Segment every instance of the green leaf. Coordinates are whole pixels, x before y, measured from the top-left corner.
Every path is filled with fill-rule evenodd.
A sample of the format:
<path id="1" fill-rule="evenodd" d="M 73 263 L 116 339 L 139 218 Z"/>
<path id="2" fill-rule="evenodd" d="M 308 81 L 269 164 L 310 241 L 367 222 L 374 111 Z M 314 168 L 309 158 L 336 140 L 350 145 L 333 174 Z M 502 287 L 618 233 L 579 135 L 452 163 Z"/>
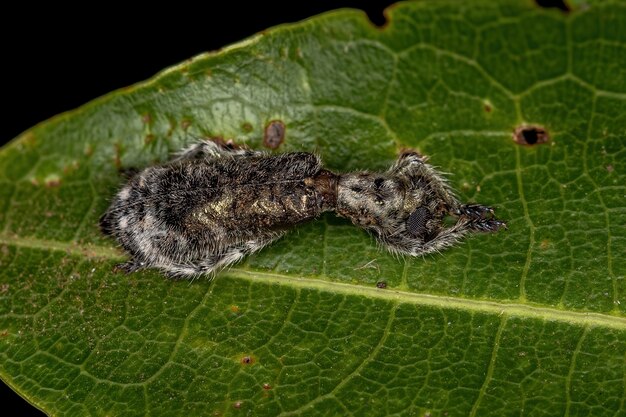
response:
<path id="1" fill-rule="evenodd" d="M 460 2 L 447 1 L 402 3 L 390 10 L 387 27 L 374 28 L 360 11 L 343 10 L 274 29 L 217 53 L 199 56 L 134 87 L 114 93 L 34 127 L 0 150 L 0 377 L 23 396 L 51 415 L 438 415 L 444 416 L 625 415 L 626 404 L 626 5 L 619 1 L 591 2 L 567 14 L 539 8 L 525 0 Z M 162 160 L 199 136 L 220 136 L 261 149 L 264 127 L 274 119 L 286 123 L 286 138 L 279 151 L 316 150 L 333 170 L 385 169 L 402 147 L 416 147 L 447 173 L 462 199 L 496 206 L 499 217 L 509 222 L 508 232 L 474 236 L 443 254 L 422 259 L 396 259 L 377 248 L 371 238 L 345 221 L 329 215 L 307 225 L 212 281 L 174 282 L 154 272 L 119 275 L 111 267 L 126 256 L 98 231 L 97 220 L 122 180 L 120 168 L 142 167 Z M 523 146 L 512 141 L 513 130 L 528 123 L 544 127 L 550 136 L 548 143 Z"/>

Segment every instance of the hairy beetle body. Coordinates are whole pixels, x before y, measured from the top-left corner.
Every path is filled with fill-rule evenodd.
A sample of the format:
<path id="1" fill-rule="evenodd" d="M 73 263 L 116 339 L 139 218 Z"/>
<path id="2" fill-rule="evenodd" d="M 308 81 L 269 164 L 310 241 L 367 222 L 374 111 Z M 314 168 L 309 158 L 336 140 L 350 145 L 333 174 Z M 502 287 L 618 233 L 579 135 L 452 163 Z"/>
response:
<path id="1" fill-rule="evenodd" d="M 506 225 L 492 216 L 493 210 L 486 206 L 460 204 L 446 182 L 422 156 L 414 152 L 404 153 L 387 172 L 336 174 L 324 169 L 319 157 L 311 153 L 299 152 L 271 155 L 204 140 L 186 150 L 169 163 L 147 168 L 136 175 L 120 190 L 99 222 L 103 232 L 114 237 L 131 256 L 131 260 L 119 266 L 128 273 L 143 268 L 158 268 L 173 276 L 191 276 L 214 272 L 243 258 L 279 238 L 295 225 L 315 218 L 325 211 L 333 211 L 370 232 L 391 251 L 416 256 L 437 251 L 453 244 L 469 231 L 494 231 Z M 443 218 L 449 215 L 458 216 L 457 223 L 449 228 L 443 227 Z"/>

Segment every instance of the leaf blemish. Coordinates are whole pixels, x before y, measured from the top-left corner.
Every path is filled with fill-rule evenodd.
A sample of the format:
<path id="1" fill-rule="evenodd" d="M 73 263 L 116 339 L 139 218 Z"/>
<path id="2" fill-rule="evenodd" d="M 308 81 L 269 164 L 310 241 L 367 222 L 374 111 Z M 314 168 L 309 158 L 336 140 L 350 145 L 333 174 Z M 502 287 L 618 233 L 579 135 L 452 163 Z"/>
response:
<path id="1" fill-rule="evenodd" d="M 545 128 L 535 125 L 523 125 L 516 128 L 513 135 L 513 139 L 517 144 L 530 146 L 547 143 L 550 139 L 549 135 Z"/>
<path id="2" fill-rule="evenodd" d="M 118 171 L 121 167 L 121 157 L 122 149 L 120 144 L 115 142 L 114 147 L 114 163 Z"/>
<path id="3" fill-rule="evenodd" d="M 61 180 L 59 176 L 54 174 L 47 176 L 44 183 L 47 188 L 53 188 L 57 187 L 61 185 Z"/>
<path id="4" fill-rule="evenodd" d="M 265 132 L 263 141 L 263 145 L 271 149 L 276 149 L 283 143 L 286 129 L 285 125 L 282 121 L 278 120 L 274 120 L 269 122 L 265 129 Z"/>
<path id="5" fill-rule="evenodd" d="M 387 283 L 384 281 L 379 281 L 376 283 L 376 287 L 380 289 L 384 289 L 387 288 Z"/>
<path id="6" fill-rule="evenodd" d="M 191 121 L 186 119 L 181 121 L 180 125 L 183 130 L 186 131 L 191 124 Z"/>
<path id="7" fill-rule="evenodd" d="M 255 359 L 251 356 L 245 356 L 241 358 L 241 364 L 246 365 L 252 365 L 255 361 Z"/>

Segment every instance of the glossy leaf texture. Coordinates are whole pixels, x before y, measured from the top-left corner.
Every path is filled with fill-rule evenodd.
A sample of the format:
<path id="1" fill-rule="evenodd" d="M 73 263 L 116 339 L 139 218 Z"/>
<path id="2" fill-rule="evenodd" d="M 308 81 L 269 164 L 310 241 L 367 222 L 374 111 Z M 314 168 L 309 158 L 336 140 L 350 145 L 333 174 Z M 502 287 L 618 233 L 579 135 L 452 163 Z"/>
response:
<path id="1" fill-rule="evenodd" d="M 0 150 L 0 377 L 23 396 L 51 415 L 258 415 L 609 416 L 626 414 L 626 4 L 618 1 L 588 2 L 568 13 L 540 8 L 526 0 L 459 2 L 448 1 L 403 3 L 389 9 L 387 26 L 374 28 L 360 11 L 343 10 L 273 29 L 216 53 L 198 56 L 131 88 L 118 91 L 32 128 Z M 221 137 L 262 150 L 265 126 L 277 119 L 286 125 L 285 140 L 276 151 L 316 150 L 332 170 L 385 169 L 403 148 L 417 148 L 445 172 L 463 200 L 493 205 L 510 230 L 491 235 L 476 235 L 442 254 L 421 259 L 398 259 L 383 252 L 367 234 L 330 214 L 304 226 L 213 280 L 171 281 L 154 271 L 121 276 L 112 267 L 126 256 L 98 232 L 97 221 L 123 179 L 122 170 L 155 164 L 198 137 Z M 550 135 L 548 142 L 520 146 L 512 136 L 520 126 L 540 126 Z"/>

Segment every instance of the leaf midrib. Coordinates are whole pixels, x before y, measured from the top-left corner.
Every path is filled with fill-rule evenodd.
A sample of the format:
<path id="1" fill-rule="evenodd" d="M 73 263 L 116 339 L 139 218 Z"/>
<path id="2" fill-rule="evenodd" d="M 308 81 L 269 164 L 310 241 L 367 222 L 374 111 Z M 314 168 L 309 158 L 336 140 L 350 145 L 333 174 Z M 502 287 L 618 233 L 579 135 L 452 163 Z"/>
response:
<path id="1" fill-rule="evenodd" d="M 226 270 L 220 275 L 257 282 L 261 280 L 266 283 L 305 289 L 311 289 L 348 295 L 357 295 L 400 303 L 404 303 L 444 309 L 454 309 L 472 312 L 530 318 L 567 323 L 579 326 L 591 326 L 626 330 L 626 317 L 600 313 L 575 311 L 543 306 L 510 302 L 466 298 L 410 292 L 390 289 L 382 289 L 326 280 L 288 275 L 272 272 L 254 271 L 240 267 Z M 69 243 L 28 237 L 22 237 L 0 233 L 0 244 L 33 249 L 60 251 L 70 255 L 88 256 L 94 259 L 116 260 L 124 258 L 124 254 L 115 248 L 93 245 L 85 245 L 74 242 Z"/>

